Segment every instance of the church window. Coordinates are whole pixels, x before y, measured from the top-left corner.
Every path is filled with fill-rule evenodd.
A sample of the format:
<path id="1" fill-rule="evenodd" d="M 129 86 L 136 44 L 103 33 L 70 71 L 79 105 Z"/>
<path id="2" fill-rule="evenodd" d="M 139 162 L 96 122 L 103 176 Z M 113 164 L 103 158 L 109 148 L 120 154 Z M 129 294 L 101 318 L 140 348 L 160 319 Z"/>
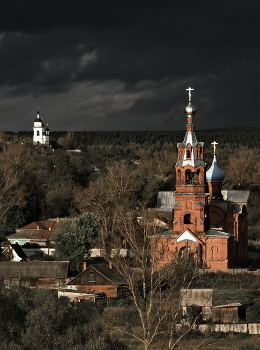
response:
<path id="1" fill-rule="evenodd" d="M 190 169 L 187 169 L 185 172 L 186 184 L 190 184 L 192 181 L 192 174 Z"/>
<path id="2" fill-rule="evenodd" d="M 41 135 L 40 134 L 39 130 L 38 132 L 37 130 L 37 136 Z"/>
<path id="3" fill-rule="evenodd" d="M 191 158 L 191 152 L 192 151 L 188 150 L 186 152 L 186 158 L 189 159 Z"/>
<path id="4" fill-rule="evenodd" d="M 199 153 L 200 153 L 198 149 L 196 152 L 196 158 L 199 159 Z"/>
<path id="5" fill-rule="evenodd" d="M 184 217 L 184 224 L 192 224 L 191 219 L 191 214 L 186 214 Z"/>
<path id="6" fill-rule="evenodd" d="M 177 175 L 177 183 L 180 183 L 181 179 L 181 172 L 178 168 Z"/>

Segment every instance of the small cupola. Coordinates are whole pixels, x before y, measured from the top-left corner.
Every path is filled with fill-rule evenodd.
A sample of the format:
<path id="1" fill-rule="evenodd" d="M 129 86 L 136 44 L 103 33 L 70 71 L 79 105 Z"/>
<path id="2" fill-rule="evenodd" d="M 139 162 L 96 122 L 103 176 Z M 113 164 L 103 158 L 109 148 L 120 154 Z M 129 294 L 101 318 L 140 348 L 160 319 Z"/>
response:
<path id="1" fill-rule="evenodd" d="M 216 155 L 216 147 L 217 143 L 215 141 L 211 144 L 213 144 L 214 150 L 214 154 L 213 161 L 211 166 L 206 173 L 206 179 L 208 183 L 209 192 L 211 196 L 211 199 L 221 199 L 223 198 L 221 192 L 222 183 L 225 177 L 225 174 L 219 166 L 217 162 Z"/>
<path id="2" fill-rule="evenodd" d="M 225 177 L 225 175 L 224 171 L 222 171 L 217 162 L 216 156 L 215 152 L 217 143 L 215 141 L 212 143 L 214 147 L 214 154 L 213 161 L 211 166 L 206 173 L 206 178 L 207 182 L 220 182 L 222 183 Z"/>

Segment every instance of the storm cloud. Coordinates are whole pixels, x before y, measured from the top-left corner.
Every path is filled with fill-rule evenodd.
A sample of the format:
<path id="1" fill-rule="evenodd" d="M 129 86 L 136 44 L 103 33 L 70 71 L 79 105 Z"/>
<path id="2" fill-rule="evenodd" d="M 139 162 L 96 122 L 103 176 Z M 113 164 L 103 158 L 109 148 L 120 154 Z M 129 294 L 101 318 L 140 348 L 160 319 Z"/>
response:
<path id="1" fill-rule="evenodd" d="M 217 2 L 199 0 L 150 2 L 146 1 L 89 1 L 81 0 L 29 1 L 3 1 L 0 14 L 0 130 L 30 130 L 39 105 L 42 118 L 49 123 L 50 130 L 180 130 L 185 128 L 185 118 L 183 110 L 189 100 L 185 88 L 190 86 L 195 89 L 191 96 L 197 111 L 195 122 L 198 129 L 232 126 L 260 125 L 258 110 L 258 95 L 260 40 L 259 15 L 260 3 L 254 0 L 233 2 L 221 0 Z"/>

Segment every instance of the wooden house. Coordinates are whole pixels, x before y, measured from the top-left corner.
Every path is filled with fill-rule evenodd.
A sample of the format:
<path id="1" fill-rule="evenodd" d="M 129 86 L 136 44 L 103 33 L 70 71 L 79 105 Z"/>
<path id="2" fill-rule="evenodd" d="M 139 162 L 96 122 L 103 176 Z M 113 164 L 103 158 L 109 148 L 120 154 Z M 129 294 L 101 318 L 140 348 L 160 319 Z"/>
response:
<path id="1" fill-rule="evenodd" d="M 14 284 L 30 288 L 47 289 L 57 289 L 63 286 L 65 286 L 68 281 L 68 277 L 69 261 L 23 261 L 19 262 L 7 261 L 0 261 L 0 283 L 9 284 Z"/>
<path id="2" fill-rule="evenodd" d="M 78 290 L 92 292 L 105 293 L 107 297 L 125 296 L 127 292 L 127 287 L 123 277 L 115 270 L 109 267 L 105 264 L 97 264 L 90 266 L 69 282 L 67 286 L 68 288 Z"/>

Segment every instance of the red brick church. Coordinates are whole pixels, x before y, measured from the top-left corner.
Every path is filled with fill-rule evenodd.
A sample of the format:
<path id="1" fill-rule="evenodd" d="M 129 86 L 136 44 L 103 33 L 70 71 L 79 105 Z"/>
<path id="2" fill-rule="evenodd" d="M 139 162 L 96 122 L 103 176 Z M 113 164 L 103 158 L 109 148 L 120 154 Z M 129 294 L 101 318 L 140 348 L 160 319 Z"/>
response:
<path id="1" fill-rule="evenodd" d="M 159 238 L 160 243 L 168 249 L 161 263 L 161 267 L 172 259 L 173 255 L 191 257 L 199 266 L 212 269 L 228 269 L 237 266 L 244 266 L 247 261 L 248 226 L 246 204 L 249 192 L 243 191 L 222 190 L 222 185 L 225 175 L 218 165 L 216 157 L 216 141 L 213 142 L 214 150 L 214 155 L 211 167 L 206 172 L 206 164 L 204 160 L 204 142 L 198 142 L 194 131 L 195 127 L 194 120 L 196 109 L 191 103 L 191 88 L 189 88 L 189 103 L 185 109 L 187 119 L 186 132 L 183 142 L 177 144 L 178 156 L 176 167 L 176 192 L 161 193 L 159 211 L 169 210 L 173 212 L 173 218 L 172 229 L 162 233 Z"/>

